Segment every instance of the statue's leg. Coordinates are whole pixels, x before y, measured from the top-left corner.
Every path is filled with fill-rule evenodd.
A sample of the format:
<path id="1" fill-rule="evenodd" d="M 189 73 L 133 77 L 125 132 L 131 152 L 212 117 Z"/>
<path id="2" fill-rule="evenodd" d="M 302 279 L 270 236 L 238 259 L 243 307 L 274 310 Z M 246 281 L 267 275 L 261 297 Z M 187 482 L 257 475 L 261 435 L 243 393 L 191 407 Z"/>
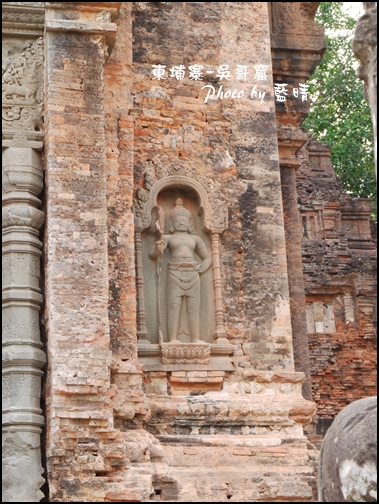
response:
<path id="1" fill-rule="evenodd" d="M 168 330 L 169 342 L 179 342 L 178 338 L 178 334 L 180 317 L 181 305 L 174 303 L 170 303 L 168 306 L 167 320 Z"/>
<path id="2" fill-rule="evenodd" d="M 196 282 L 198 283 L 190 289 L 190 296 L 186 298 L 187 303 L 187 307 L 188 325 L 192 343 L 196 343 L 200 341 L 200 282 Z"/>
<path id="3" fill-rule="evenodd" d="M 169 342 L 179 342 L 178 337 L 179 326 L 181 309 L 183 298 L 181 294 L 181 289 L 172 281 L 168 280 L 167 285 L 167 323 Z"/>

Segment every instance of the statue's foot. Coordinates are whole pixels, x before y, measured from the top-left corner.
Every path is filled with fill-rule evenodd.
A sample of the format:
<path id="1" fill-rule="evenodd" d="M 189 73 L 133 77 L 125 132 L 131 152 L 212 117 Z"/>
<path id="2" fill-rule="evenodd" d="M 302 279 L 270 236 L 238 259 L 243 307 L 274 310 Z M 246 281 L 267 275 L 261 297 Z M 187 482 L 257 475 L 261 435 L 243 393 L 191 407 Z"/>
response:
<path id="1" fill-rule="evenodd" d="M 207 343 L 199 339 L 197 340 L 193 340 L 190 342 L 197 344 L 207 345 Z"/>
<path id="2" fill-rule="evenodd" d="M 177 339 L 173 339 L 168 342 L 171 344 L 180 344 L 183 343 L 179 340 Z"/>

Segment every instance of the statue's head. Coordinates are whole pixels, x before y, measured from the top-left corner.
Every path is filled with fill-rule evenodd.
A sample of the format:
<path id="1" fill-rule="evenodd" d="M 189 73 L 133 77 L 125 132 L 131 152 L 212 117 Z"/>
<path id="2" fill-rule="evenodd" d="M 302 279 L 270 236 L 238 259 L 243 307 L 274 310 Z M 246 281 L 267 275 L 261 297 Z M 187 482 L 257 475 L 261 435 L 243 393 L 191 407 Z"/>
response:
<path id="1" fill-rule="evenodd" d="M 184 208 L 182 199 L 178 198 L 176 201 L 175 206 L 170 215 L 171 219 L 170 232 L 172 233 L 176 231 L 185 231 L 189 232 L 191 227 L 191 212 Z"/>

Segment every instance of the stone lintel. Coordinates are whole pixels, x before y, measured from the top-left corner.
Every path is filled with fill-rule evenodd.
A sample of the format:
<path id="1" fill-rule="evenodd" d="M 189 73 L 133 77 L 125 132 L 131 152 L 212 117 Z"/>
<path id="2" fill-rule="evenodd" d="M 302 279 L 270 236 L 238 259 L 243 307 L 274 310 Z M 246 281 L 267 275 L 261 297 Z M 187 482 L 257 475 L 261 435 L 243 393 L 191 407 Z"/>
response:
<path id="1" fill-rule="evenodd" d="M 102 34 L 113 34 L 116 32 L 117 26 L 115 23 L 107 23 L 109 22 L 99 23 L 98 21 L 74 20 L 46 20 L 46 29 L 52 31 L 64 31 L 85 33 Z"/>

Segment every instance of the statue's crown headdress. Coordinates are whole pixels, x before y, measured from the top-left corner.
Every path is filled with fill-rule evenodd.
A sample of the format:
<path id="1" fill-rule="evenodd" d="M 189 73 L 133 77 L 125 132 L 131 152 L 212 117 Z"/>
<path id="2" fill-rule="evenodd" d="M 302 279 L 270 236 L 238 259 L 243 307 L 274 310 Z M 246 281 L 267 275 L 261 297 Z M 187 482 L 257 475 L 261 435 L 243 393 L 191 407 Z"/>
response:
<path id="1" fill-rule="evenodd" d="M 175 206 L 171 213 L 171 217 L 173 218 L 181 216 L 186 216 L 184 217 L 190 218 L 191 216 L 191 212 L 185 208 L 184 208 L 183 204 L 183 200 L 180 198 L 178 198 L 175 203 Z"/>

